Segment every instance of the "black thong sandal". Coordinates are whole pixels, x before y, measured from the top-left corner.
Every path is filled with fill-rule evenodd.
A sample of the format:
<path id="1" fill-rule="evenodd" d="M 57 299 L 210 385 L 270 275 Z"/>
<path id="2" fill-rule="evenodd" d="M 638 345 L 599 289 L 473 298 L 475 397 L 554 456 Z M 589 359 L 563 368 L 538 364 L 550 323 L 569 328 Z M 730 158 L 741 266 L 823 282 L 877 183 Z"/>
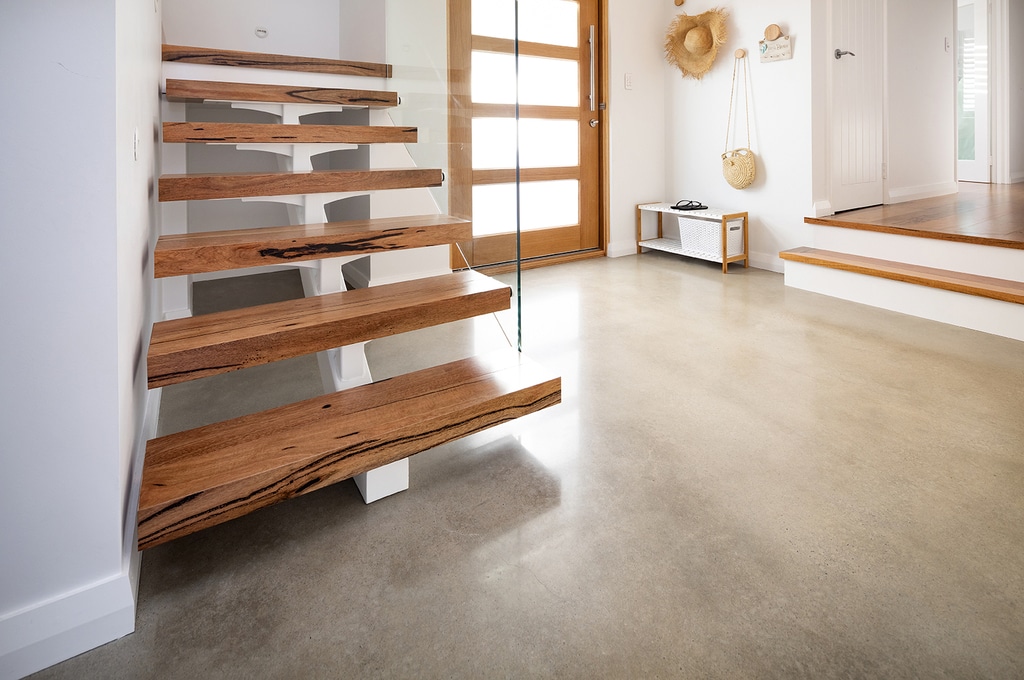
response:
<path id="1" fill-rule="evenodd" d="M 681 200 L 670 208 L 677 210 L 704 210 L 708 208 L 698 201 L 688 200 Z"/>

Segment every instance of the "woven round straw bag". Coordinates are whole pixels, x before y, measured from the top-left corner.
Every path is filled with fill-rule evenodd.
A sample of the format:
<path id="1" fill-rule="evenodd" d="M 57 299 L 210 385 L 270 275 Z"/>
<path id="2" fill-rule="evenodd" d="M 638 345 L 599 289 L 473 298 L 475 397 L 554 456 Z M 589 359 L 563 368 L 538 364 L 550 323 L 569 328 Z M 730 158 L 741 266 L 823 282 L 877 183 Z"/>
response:
<path id="1" fill-rule="evenodd" d="M 729 185 L 737 189 L 743 189 L 749 187 L 754 181 L 756 173 L 755 155 L 750 149 L 749 108 L 748 84 L 745 56 L 745 52 L 737 51 L 737 55 L 734 61 L 733 85 L 730 97 L 729 114 L 727 128 L 726 151 L 722 154 L 723 168 L 723 174 Z M 729 136 L 731 128 L 732 114 L 737 82 L 737 75 L 738 65 L 742 59 L 744 66 L 744 98 L 747 103 L 746 112 L 747 146 L 729 150 Z"/>
<path id="2" fill-rule="evenodd" d="M 723 173 L 726 180 L 731 186 L 737 189 L 743 189 L 751 185 L 755 178 L 755 160 L 753 152 L 747 148 L 739 148 L 722 153 L 723 165 Z"/>

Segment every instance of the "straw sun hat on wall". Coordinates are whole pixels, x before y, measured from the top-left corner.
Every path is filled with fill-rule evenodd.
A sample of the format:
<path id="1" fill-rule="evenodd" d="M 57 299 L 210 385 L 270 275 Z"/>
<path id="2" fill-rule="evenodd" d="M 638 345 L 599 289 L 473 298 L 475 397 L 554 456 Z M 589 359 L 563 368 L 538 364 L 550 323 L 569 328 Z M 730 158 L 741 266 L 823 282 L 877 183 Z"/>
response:
<path id="1" fill-rule="evenodd" d="M 689 76 L 699 80 L 709 71 L 717 55 L 719 47 L 726 42 L 727 35 L 725 22 L 728 13 L 722 9 L 713 9 L 694 16 L 683 14 L 677 15 L 670 25 L 666 37 L 665 44 L 666 60 L 681 70 L 683 76 Z"/>

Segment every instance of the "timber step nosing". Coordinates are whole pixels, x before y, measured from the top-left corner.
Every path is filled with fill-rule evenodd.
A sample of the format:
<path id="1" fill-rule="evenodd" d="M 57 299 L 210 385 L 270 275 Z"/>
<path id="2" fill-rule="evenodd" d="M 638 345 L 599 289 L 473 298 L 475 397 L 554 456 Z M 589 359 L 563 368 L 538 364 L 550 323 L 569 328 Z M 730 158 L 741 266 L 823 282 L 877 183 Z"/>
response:
<path id="1" fill-rule="evenodd" d="M 201 378 L 467 318 L 509 309 L 512 290 L 508 286 L 476 272 L 465 271 L 450 274 L 275 303 L 188 318 L 157 322 L 153 326 L 147 358 L 148 386 L 154 388 Z"/>
<path id="2" fill-rule="evenodd" d="M 448 244 L 470 239 L 472 235 L 472 222 L 445 215 L 419 215 L 276 227 L 160 236 L 154 250 L 154 276 L 158 278 L 328 258 Z"/>
<path id="3" fill-rule="evenodd" d="M 163 122 L 162 129 L 164 143 L 245 144 L 367 144 L 390 143 L 416 143 L 418 136 L 417 127 L 400 126 L 324 125 L 209 122 Z"/>
<path id="4" fill-rule="evenodd" d="M 904 263 L 807 247 L 802 247 L 780 252 L 781 259 L 824 267 L 939 289 L 1020 304 L 1024 304 L 1024 282 L 1016 281 Z"/>
<path id="5" fill-rule="evenodd" d="M 339 481 L 467 435 L 561 402 L 561 379 L 510 349 L 499 353 L 466 359 L 235 419 L 151 440 L 147 445 L 138 513 L 140 549 L 147 548 Z"/>
<path id="6" fill-rule="evenodd" d="M 162 60 L 171 63 L 183 63 L 290 71 L 388 78 L 392 77 L 393 67 L 389 64 L 289 55 L 218 49 L 190 46 L 162 44 Z"/>
<path id="7" fill-rule="evenodd" d="M 398 96 L 395 92 L 341 88 L 333 88 L 302 86 L 177 79 L 168 78 L 165 83 L 164 94 L 170 102 L 234 101 L 239 102 L 297 104 L 381 108 L 398 106 Z"/>

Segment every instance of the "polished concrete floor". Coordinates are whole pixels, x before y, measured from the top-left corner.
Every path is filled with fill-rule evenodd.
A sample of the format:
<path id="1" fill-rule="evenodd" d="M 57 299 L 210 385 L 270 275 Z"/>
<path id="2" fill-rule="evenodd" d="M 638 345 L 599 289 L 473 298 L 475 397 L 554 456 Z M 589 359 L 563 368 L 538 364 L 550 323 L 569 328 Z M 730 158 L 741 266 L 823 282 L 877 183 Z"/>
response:
<path id="1" fill-rule="evenodd" d="M 642 678 L 1024 678 L 1024 344 L 786 288 L 778 274 L 690 261 L 657 252 L 641 256 L 591 260 L 524 273 L 524 344 L 527 355 L 562 372 L 563 404 L 412 458 L 410 490 L 366 507 L 349 481 L 145 552 L 141 576 L 136 633 L 40 673 L 39 678 Z M 379 378 L 506 343 L 494 317 L 370 343 L 369 360 Z M 164 395 L 167 406 L 200 419 L 216 417 L 216 409 L 254 410 L 275 399 L 273 377 L 262 390 L 249 386 L 218 402 Z M 295 370 L 316 377 L 300 359 Z"/>

